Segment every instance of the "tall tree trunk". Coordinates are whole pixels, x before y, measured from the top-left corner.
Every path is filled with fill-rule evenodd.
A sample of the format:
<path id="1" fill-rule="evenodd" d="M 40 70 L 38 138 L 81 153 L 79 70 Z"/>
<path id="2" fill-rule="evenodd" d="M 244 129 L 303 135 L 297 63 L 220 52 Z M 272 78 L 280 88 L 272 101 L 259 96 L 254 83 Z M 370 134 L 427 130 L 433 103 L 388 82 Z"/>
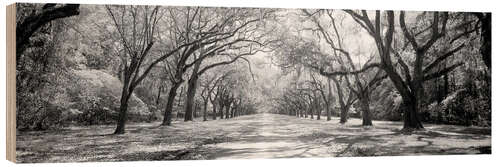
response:
<path id="1" fill-rule="evenodd" d="M 326 102 L 325 103 L 325 111 L 327 114 L 327 121 L 330 121 L 331 119 L 330 107 L 328 106 L 330 106 L 328 101 Z"/>
<path id="2" fill-rule="evenodd" d="M 203 110 L 203 121 L 207 121 L 207 111 L 208 99 L 204 99 Z"/>
<path id="3" fill-rule="evenodd" d="M 172 114 L 173 106 L 175 102 L 175 98 L 177 94 L 177 90 L 181 84 L 183 82 L 178 82 L 173 84 L 169 91 L 167 102 L 164 113 L 164 116 L 162 124 L 164 126 L 170 126 L 171 124 L 172 118 Z"/>
<path id="4" fill-rule="evenodd" d="M 192 121 L 193 119 L 193 108 L 194 98 L 196 93 L 198 80 L 198 72 L 202 61 L 198 61 L 194 66 L 192 73 L 188 82 L 187 96 L 185 106 L 185 110 L 184 121 Z"/>
<path id="5" fill-rule="evenodd" d="M 226 108 L 225 115 L 225 119 L 229 119 L 230 114 L 229 111 L 230 113 L 231 104 L 229 101 L 227 104 L 226 102 L 225 110 Z"/>
<path id="6" fill-rule="evenodd" d="M 314 104 L 313 105 L 310 110 L 310 118 L 313 119 L 314 119 L 314 114 L 315 108 L 316 108 Z"/>
<path id="7" fill-rule="evenodd" d="M 195 103 L 193 110 L 192 114 L 193 112 L 193 118 L 192 116 L 193 119 L 198 117 L 198 112 L 199 104 L 196 100 L 194 103 Z"/>
<path id="8" fill-rule="evenodd" d="M 320 117 L 321 113 L 321 109 L 317 109 L 317 115 L 316 119 L 319 120 L 321 119 L 321 115 Z"/>
<path id="9" fill-rule="evenodd" d="M 215 100 L 211 102 L 212 104 L 212 108 L 213 112 L 212 115 L 212 119 L 215 120 L 217 119 L 217 105 L 215 101 Z"/>
<path id="10" fill-rule="evenodd" d="M 321 113 L 320 102 L 315 96 L 315 103 L 316 115 L 317 113 L 316 119 L 319 120 L 321 119 Z"/>
<path id="11" fill-rule="evenodd" d="M 117 122 L 117 126 L 115 130 L 114 134 L 124 134 L 125 132 L 125 124 L 127 119 L 128 103 L 130 97 L 133 92 L 130 92 L 130 90 L 133 90 L 134 85 L 131 85 L 130 81 L 131 77 L 131 74 L 129 73 L 125 73 L 124 76 L 122 91 L 121 95 L 120 102 L 119 114 Z"/>
<path id="12" fill-rule="evenodd" d="M 304 112 L 304 117 L 307 118 L 308 118 L 309 113 L 310 109 L 310 106 L 307 106 L 306 110 Z"/>
<path id="13" fill-rule="evenodd" d="M 156 102 L 155 101 L 156 106 L 158 106 L 161 95 L 163 89 L 163 85 L 159 84 L 161 85 L 159 86 L 157 95 Z"/>
<path id="14" fill-rule="evenodd" d="M 345 124 L 347 122 L 348 116 L 348 109 L 345 105 L 341 105 L 340 110 L 341 110 L 340 113 L 340 122 L 341 124 Z"/>
<path id="15" fill-rule="evenodd" d="M 304 111 L 304 118 L 308 118 L 308 115 L 309 107 L 305 108 L 308 109 Z"/>
<path id="16" fill-rule="evenodd" d="M 332 78 L 331 78 L 334 82 L 337 89 L 338 98 L 338 102 L 340 107 L 340 122 L 341 124 L 345 124 L 347 122 L 348 118 L 348 113 L 349 109 L 348 105 L 344 102 L 344 98 L 343 89 L 342 89 L 340 81 L 335 77 L 334 77 Z M 348 97 L 348 102 L 347 102 L 348 104 L 350 99 Z"/>
<path id="17" fill-rule="evenodd" d="M 370 102 L 368 90 L 367 92 L 366 90 L 359 93 L 362 94 L 358 97 L 362 112 L 362 125 L 365 126 L 372 126 L 372 117 L 370 109 Z"/>
<path id="18" fill-rule="evenodd" d="M 299 110 L 299 116 L 300 118 L 303 117 L 303 110 L 301 110 L 303 109 Z"/>
<path id="19" fill-rule="evenodd" d="M 241 103 L 241 99 L 240 102 L 236 107 L 235 110 L 235 117 L 239 117 L 240 115 L 239 116 L 240 113 L 239 112 Z"/>
<path id="20" fill-rule="evenodd" d="M 130 92 L 128 92 L 128 83 L 125 83 L 124 86 L 120 101 L 119 116 L 118 115 L 117 127 L 115 130 L 114 134 L 124 134 L 125 132 L 125 124 L 127 119 L 128 101 L 130 97 Z"/>
<path id="21" fill-rule="evenodd" d="M 491 37 L 492 31 L 491 29 L 492 25 L 491 20 L 492 16 L 491 13 L 474 13 L 479 20 L 481 24 L 481 30 L 480 28 L 481 34 L 481 45 L 480 50 L 482 57 L 482 59 L 485 64 L 488 68 L 489 69 L 491 69 L 491 42 L 492 38 Z"/>
<path id="22" fill-rule="evenodd" d="M 232 106 L 230 113 L 230 118 L 234 118 L 235 111 L 235 107 L 233 104 L 233 108 Z"/>
<path id="23" fill-rule="evenodd" d="M 404 125 L 403 130 L 406 130 L 411 131 L 417 129 L 422 129 L 424 128 L 419 119 L 418 115 L 419 107 L 418 101 L 416 98 L 412 98 L 406 97 L 408 98 L 403 98 L 404 116 L 403 114 L 404 121 Z"/>
<path id="24" fill-rule="evenodd" d="M 219 109 L 220 119 L 224 119 L 224 112 L 223 114 L 224 108 L 224 103 L 222 102 L 222 98 L 219 102 Z"/>
<path id="25" fill-rule="evenodd" d="M 179 97 L 177 101 L 177 109 L 181 108 L 183 100 L 182 97 Z M 176 113 L 176 121 L 179 117 L 183 116 L 181 115 L 179 110 L 177 110 Z M 179 88 L 181 89 L 180 91 L 180 95 L 183 95 L 184 93 L 185 88 L 184 86 Z M 175 102 L 175 97 L 174 100 Z"/>
<path id="26" fill-rule="evenodd" d="M 330 103 L 332 98 L 331 81 L 328 77 L 327 79 L 328 83 L 328 94 L 327 98 L 325 102 L 327 103 L 326 105 L 326 109 L 325 107 L 327 114 L 327 121 L 330 121 L 331 119 L 331 114 L 330 105 L 331 107 Z"/>

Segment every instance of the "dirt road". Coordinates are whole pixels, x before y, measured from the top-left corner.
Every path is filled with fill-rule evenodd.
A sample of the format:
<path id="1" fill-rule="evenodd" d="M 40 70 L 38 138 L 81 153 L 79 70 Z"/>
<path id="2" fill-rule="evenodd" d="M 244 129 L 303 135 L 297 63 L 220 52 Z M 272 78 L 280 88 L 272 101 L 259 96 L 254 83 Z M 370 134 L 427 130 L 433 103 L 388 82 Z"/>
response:
<path id="1" fill-rule="evenodd" d="M 346 124 L 340 125 L 337 117 L 330 121 L 271 114 L 257 114 L 221 120 L 199 121 L 189 122 L 175 121 L 171 127 L 159 126 L 160 123 L 131 123 L 127 125 L 126 134 L 120 135 L 109 135 L 114 131 L 115 125 L 105 125 L 81 127 L 68 127 L 60 130 L 46 131 L 19 132 L 17 136 L 17 162 L 71 162 L 106 161 L 171 160 L 200 159 L 237 159 L 260 158 L 286 158 L 356 156 L 454 154 L 474 154 L 491 152 L 491 132 L 490 128 L 469 127 L 446 125 L 425 125 L 426 131 L 417 132 L 411 135 L 402 134 L 398 131 L 402 126 L 400 122 L 378 121 L 373 122 L 374 126 L 370 128 L 361 127 L 361 120 L 353 118 Z"/>
<path id="2" fill-rule="evenodd" d="M 216 159 L 230 159 L 253 158 L 283 158 L 306 157 L 331 157 L 327 150 L 323 145 L 305 141 L 300 137 L 305 131 L 309 131 L 307 126 L 294 125 L 293 121 L 289 117 L 285 117 L 269 114 L 260 114 L 253 116 L 255 120 L 241 127 L 243 131 L 240 136 L 235 136 L 235 140 L 225 143 L 216 144 L 217 150 L 213 156 Z"/>

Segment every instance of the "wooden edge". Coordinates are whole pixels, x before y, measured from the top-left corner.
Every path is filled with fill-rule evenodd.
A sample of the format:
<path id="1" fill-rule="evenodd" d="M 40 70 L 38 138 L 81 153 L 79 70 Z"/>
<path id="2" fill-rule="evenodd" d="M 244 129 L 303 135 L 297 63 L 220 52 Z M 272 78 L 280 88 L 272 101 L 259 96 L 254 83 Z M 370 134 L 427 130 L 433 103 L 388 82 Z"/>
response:
<path id="1" fill-rule="evenodd" d="M 7 87 L 6 98 L 7 102 L 6 107 L 6 128 L 7 126 L 6 133 L 6 159 L 12 162 L 16 162 L 16 79 L 15 81 L 16 71 L 15 69 L 16 65 L 16 60 L 15 56 L 16 52 L 16 4 L 12 4 L 7 6 L 6 11 L 6 34 L 7 39 L 6 42 L 6 59 L 7 57 L 6 65 Z"/>

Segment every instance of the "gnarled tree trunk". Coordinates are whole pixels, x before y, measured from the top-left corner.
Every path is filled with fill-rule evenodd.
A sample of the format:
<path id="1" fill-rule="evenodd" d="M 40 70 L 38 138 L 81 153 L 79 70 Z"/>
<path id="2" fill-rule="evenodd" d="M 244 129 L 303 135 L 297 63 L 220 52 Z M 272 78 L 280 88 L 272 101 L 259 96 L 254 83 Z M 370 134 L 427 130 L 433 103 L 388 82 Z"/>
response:
<path id="1" fill-rule="evenodd" d="M 368 91 L 364 91 L 359 93 L 362 94 L 358 97 L 360 105 L 362 112 L 362 125 L 365 126 L 372 126 L 372 115 L 370 109 L 370 101 Z"/>
<path id="2" fill-rule="evenodd" d="M 205 99 L 203 105 L 203 121 L 207 121 L 207 109 L 208 101 L 209 100 Z"/>
<path id="3" fill-rule="evenodd" d="M 223 104 L 222 99 L 220 99 L 219 104 L 219 109 L 220 119 L 224 119 L 224 112 L 223 114 L 224 108 L 224 102 Z"/>
<path id="4" fill-rule="evenodd" d="M 185 110 L 184 121 L 192 121 L 193 119 L 193 109 L 194 97 L 196 93 L 198 79 L 197 75 L 193 76 L 192 77 L 188 82 L 187 96 L 185 104 Z"/>
<path id="5" fill-rule="evenodd" d="M 125 124 L 127 119 L 128 101 L 130 97 L 130 92 L 128 92 L 128 84 L 125 84 L 123 90 L 120 101 L 119 115 L 118 118 L 117 127 L 115 130 L 114 134 L 121 134 L 125 133 Z"/>
<path id="6" fill-rule="evenodd" d="M 408 98 L 403 98 L 403 102 L 404 112 L 403 117 L 404 121 L 404 125 L 403 129 L 406 130 L 410 131 L 415 130 L 422 129 L 424 128 L 418 116 L 418 112 L 420 108 L 419 105 L 419 100 L 417 100 L 417 98 L 406 97 Z"/>
<path id="7" fill-rule="evenodd" d="M 341 106 L 340 109 L 341 110 L 340 113 L 340 122 L 341 124 L 345 124 L 347 122 L 348 116 L 348 108 L 344 106 Z"/>
<path id="8" fill-rule="evenodd" d="M 170 89 L 169 92 L 167 100 L 167 102 L 164 113 L 164 118 L 162 124 L 163 125 L 169 126 L 171 125 L 172 117 L 172 113 L 173 107 L 175 100 L 175 98 L 177 94 L 177 90 L 181 84 L 182 83 L 174 83 Z"/>

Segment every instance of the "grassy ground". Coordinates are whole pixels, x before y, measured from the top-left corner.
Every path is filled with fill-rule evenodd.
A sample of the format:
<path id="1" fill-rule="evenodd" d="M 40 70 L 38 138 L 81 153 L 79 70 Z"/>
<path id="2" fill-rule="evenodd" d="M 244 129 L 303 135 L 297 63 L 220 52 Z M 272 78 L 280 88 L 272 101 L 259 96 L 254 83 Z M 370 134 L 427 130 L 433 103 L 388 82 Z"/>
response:
<path id="1" fill-rule="evenodd" d="M 464 154 L 491 153 L 491 132 L 489 128 L 468 127 L 445 125 L 424 125 L 427 129 L 410 135 L 401 134 L 398 130 L 402 127 L 401 122 L 374 121 L 374 126 L 370 128 L 362 128 L 360 119 L 350 119 L 346 125 L 340 125 L 337 117 L 330 121 L 300 118 L 289 116 L 266 114 L 244 116 L 227 120 L 184 122 L 175 122 L 169 127 L 162 127 L 157 123 L 128 124 L 126 129 L 127 133 L 122 135 L 110 135 L 114 130 L 114 126 L 107 126 L 71 127 L 56 131 L 34 132 L 19 132 L 17 136 L 17 162 L 75 162 L 98 161 L 174 160 L 193 159 L 228 159 L 251 158 L 286 158 L 309 157 L 363 156 Z"/>

